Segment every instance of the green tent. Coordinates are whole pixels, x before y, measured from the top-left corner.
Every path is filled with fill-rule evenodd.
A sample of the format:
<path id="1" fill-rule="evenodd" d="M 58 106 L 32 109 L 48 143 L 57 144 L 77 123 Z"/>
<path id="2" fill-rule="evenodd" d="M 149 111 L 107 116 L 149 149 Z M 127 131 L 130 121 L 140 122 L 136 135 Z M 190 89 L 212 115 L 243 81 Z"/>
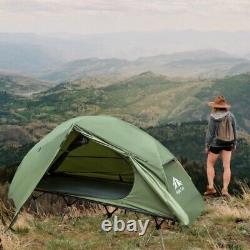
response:
<path id="1" fill-rule="evenodd" d="M 108 116 L 84 116 L 69 120 L 58 126 L 33 147 L 23 159 L 11 183 L 8 196 L 13 200 L 17 214 L 34 190 L 59 194 L 88 200 L 104 204 L 128 209 L 162 218 L 174 219 L 184 225 L 189 225 L 199 216 L 204 207 L 203 199 L 193 184 L 191 179 L 177 160 L 165 147 L 152 137 L 135 126 L 116 118 Z"/>

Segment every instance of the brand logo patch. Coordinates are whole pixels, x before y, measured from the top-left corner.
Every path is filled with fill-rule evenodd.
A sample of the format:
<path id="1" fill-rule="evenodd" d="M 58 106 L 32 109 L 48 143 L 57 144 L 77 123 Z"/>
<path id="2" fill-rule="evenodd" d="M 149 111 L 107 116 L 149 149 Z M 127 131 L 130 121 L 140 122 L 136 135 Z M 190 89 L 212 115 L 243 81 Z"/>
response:
<path id="1" fill-rule="evenodd" d="M 184 187 L 182 181 L 178 180 L 177 178 L 173 177 L 173 186 L 176 192 L 176 194 L 180 194 L 184 189 Z"/>

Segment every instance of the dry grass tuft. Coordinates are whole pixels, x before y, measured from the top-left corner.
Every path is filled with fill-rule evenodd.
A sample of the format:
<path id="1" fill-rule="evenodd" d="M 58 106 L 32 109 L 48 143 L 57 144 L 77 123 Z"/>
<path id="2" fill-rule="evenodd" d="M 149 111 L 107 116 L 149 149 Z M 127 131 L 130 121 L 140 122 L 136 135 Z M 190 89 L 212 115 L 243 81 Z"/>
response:
<path id="1" fill-rule="evenodd" d="M 45 249 L 57 250 L 66 249 L 94 249 L 98 250 L 109 249 L 160 249 L 160 239 L 159 232 L 155 232 L 147 247 L 144 243 L 155 226 L 152 220 L 146 233 L 143 237 L 139 237 L 137 233 L 122 232 L 116 233 L 112 232 L 108 233 L 104 233 L 100 227 L 102 221 L 105 217 L 103 208 L 99 205 L 83 202 L 77 202 L 71 207 L 67 207 L 62 198 L 54 195 L 46 195 L 37 199 L 36 203 L 30 200 L 20 214 L 14 227 L 15 232 L 4 232 L 5 226 L 0 223 L 0 235 L 4 250 Z M 220 197 L 208 199 L 206 210 L 203 214 L 190 228 L 184 229 L 164 223 L 162 231 L 166 248 L 171 250 L 202 249 L 248 250 L 250 243 L 250 191 L 247 186 L 241 185 L 242 193 L 240 197 L 232 197 L 227 200 Z M 125 214 L 121 209 L 114 213 L 125 220 L 132 219 L 141 219 L 143 220 L 151 218 L 143 215 L 137 215 L 131 212 Z M 1 204 L 1 215 L 9 212 L 9 208 L 5 203 L 3 198 Z"/>

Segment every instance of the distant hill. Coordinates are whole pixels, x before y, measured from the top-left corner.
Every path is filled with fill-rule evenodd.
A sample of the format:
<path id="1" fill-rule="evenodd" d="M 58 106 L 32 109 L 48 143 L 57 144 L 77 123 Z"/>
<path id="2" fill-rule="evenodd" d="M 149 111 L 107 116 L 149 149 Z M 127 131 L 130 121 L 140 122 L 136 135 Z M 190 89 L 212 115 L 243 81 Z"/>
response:
<path id="1" fill-rule="evenodd" d="M 20 51 L 26 51 L 25 48 L 38 49 L 43 52 L 43 55 L 48 55 L 53 58 L 65 62 L 79 59 L 83 59 L 96 57 L 103 58 L 122 58 L 130 60 L 134 60 L 140 57 L 146 57 L 161 54 L 170 54 L 182 51 L 203 50 L 209 48 L 213 48 L 237 55 L 249 54 L 250 48 L 249 42 L 250 36 L 250 32 L 244 31 L 233 32 L 213 31 L 181 30 L 166 30 L 155 32 L 124 32 L 82 35 L 66 33 L 41 35 L 29 33 L 0 33 L 0 42 L 7 44 L 19 45 Z M 41 59 L 33 57 L 33 67 Z M 5 47 L 10 53 L 12 48 Z M 53 67 L 52 61 L 49 68 Z"/>
<path id="2" fill-rule="evenodd" d="M 231 68 L 228 72 L 228 75 L 236 75 L 246 73 L 250 73 L 250 61 L 246 61 L 248 62 L 244 62 L 237 64 Z"/>
<path id="3" fill-rule="evenodd" d="M 90 77 L 97 76 L 97 77 L 104 76 L 110 76 L 120 74 L 122 68 L 127 66 L 130 63 L 126 60 L 116 59 L 114 58 L 106 59 L 90 58 L 88 59 L 78 60 L 67 63 L 61 66 L 54 70 L 49 71 L 41 75 L 42 80 L 43 79 L 60 82 L 64 81 L 73 80 Z"/>
<path id="4" fill-rule="evenodd" d="M 222 94 L 227 97 L 227 98 L 232 105 L 232 110 L 235 114 L 238 121 L 238 125 L 243 128 L 250 132 L 250 111 L 249 113 L 250 101 L 249 97 L 250 89 L 250 74 L 235 75 L 237 76 L 228 77 L 219 80 L 215 80 L 213 86 L 208 86 L 204 88 L 198 93 L 195 96 L 203 102 L 208 100 L 217 95 Z M 200 109 L 197 107 L 197 111 Z M 202 111 L 205 112 L 205 109 Z"/>
<path id="5" fill-rule="evenodd" d="M 248 67 L 245 72 L 245 67 L 241 70 L 230 69 L 237 66 L 249 63 L 250 58 L 247 56 L 238 56 L 248 54 L 250 50 L 250 46 L 248 42 L 250 38 L 250 32 L 203 32 L 188 30 L 182 31 L 142 32 L 131 32 L 89 35 L 57 34 L 44 35 L 13 33 L 0 33 L 0 70 L 7 70 L 11 72 L 39 77 L 43 79 L 54 80 L 58 82 L 83 78 L 87 76 L 97 76 L 111 74 L 121 74 L 126 76 L 130 76 L 141 73 L 145 71 L 152 71 L 172 77 L 190 77 L 213 78 L 221 78 L 227 75 L 231 75 L 248 72 Z"/>
<path id="6" fill-rule="evenodd" d="M 52 121 L 60 121 L 77 115 L 94 114 L 98 114 L 102 113 L 116 115 L 131 121 L 137 121 L 143 124 L 155 124 L 163 114 L 172 113 L 179 98 L 184 98 L 187 91 L 192 91 L 200 85 L 200 81 L 196 82 L 181 82 L 170 80 L 167 77 L 150 72 L 146 72 L 114 83 L 106 87 L 94 88 L 93 86 L 85 88 L 80 86 L 77 81 L 63 83 L 45 92 L 36 95 L 26 103 L 31 108 L 18 112 L 18 114 L 29 118 L 31 114 L 34 119 L 42 119 L 46 117 Z"/>
<path id="7" fill-rule="evenodd" d="M 200 50 L 183 52 L 140 58 L 136 60 L 132 61 L 117 59 L 114 58 L 106 59 L 91 58 L 82 60 L 73 61 L 66 64 L 41 75 L 39 76 L 43 79 L 55 81 L 59 82 L 62 81 L 78 79 L 93 76 L 100 76 L 112 74 L 114 75 L 131 76 L 135 74 L 139 74 L 146 71 L 152 71 L 158 74 L 163 74 L 169 77 L 176 77 L 183 78 L 187 77 L 192 78 L 220 78 L 231 75 L 248 72 L 250 61 L 238 57 L 232 56 L 222 51 L 211 49 L 206 50 Z M 244 68 L 240 66 L 244 64 Z M 240 71 L 236 69 L 240 67 Z"/>
<path id="8" fill-rule="evenodd" d="M 232 110 L 235 114 L 240 127 L 250 132 L 250 114 L 248 110 L 250 103 L 249 95 L 250 91 L 250 74 L 245 74 L 239 75 L 219 80 L 174 80 L 161 75 L 148 71 L 122 80 L 112 81 L 105 86 L 103 79 L 93 78 L 86 80 L 65 82 L 45 91 L 32 96 L 28 99 L 16 98 L 13 96 L 3 96 L 3 98 L 12 98 L 13 101 L 4 103 L 3 111 L 7 112 L 13 121 L 19 122 L 28 122 L 33 120 L 37 120 L 48 123 L 50 122 L 57 123 L 78 115 L 97 114 L 108 114 L 120 117 L 143 127 L 151 125 L 191 121 L 198 120 L 199 121 L 207 119 L 209 109 L 206 103 L 211 100 L 217 95 L 221 94 L 225 95 L 232 104 Z M 9 121 L 4 112 L 2 119 Z"/>
<path id="9" fill-rule="evenodd" d="M 14 42 L 8 43 L 10 42 L 4 42 L 0 41 L 0 70 L 8 70 L 14 72 L 28 74 L 38 73 L 42 70 L 48 69 L 52 66 L 61 62 L 56 56 L 51 54 L 39 45 L 33 44 L 29 44 L 21 43 L 21 44 Z"/>
<path id="10" fill-rule="evenodd" d="M 201 50 L 182 52 L 166 55 L 156 56 L 144 58 L 139 59 L 135 61 L 135 65 L 141 65 L 142 68 L 146 68 L 158 73 L 164 74 L 169 76 L 178 77 L 189 77 L 212 78 L 221 78 L 229 74 L 232 67 L 239 64 L 249 62 L 246 60 L 238 57 L 232 56 L 222 51 L 211 49 L 207 50 Z"/>
<path id="11" fill-rule="evenodd" d="M 76 80 L 63 83 L 28 97 L 18 96 L 6 91 L 0 91 L 0 162 L 2 166 L 9 162 L 13 164 L 21 159 L 31 146 L 38 140 L 50 131 L 57 125 L 66 120 L 81 115 L 91 115 L 106 114 L 121 118 L 147 130 L 151 134 L 157 138 L 182 160 L 188 159 L 189 172 L 196 176 L 204 176 L 201 164 L 206 160 L 203 153 L 205 131 L 207 124 L 206 120 L 210 110 L 206 103 L 218 95 L 224 94 L 232 105 L 232 109 L 237 119 L 240 137 L 238 149 L 233 161 L 234 169 L 234 176 L 250 178 L 246 173 L 250 165 L 249 158 L 250 150 L 249 146 L 250 140 L 250 115 L 249 111 L 250 101 L 249 97 L 250 89 L 250 74 L 244 74 L 217 80 L 213 80 L 171 79 L 165 76 L 148 71 L 122 80 L 116 80 L 105 86 L 106 80 L 91 77 L 86 80 Z M 202 183 L 199 179 L 195 181 L 198 185 Z M 199 170 L 194 169 L 192 161 Z"/>
<path id="12" fill-rule="evenodd" d="M 17 74 L 15 74 L 8 72 L 1 72 L 0 70 L 0 85 L 1 91 L 5 91 L 16 95 L 30 95 L 37 92 L 43 91 L 53 86 L 53 83 L 47 82 L 49 81 L 40 80 L 30 77 Z"/>

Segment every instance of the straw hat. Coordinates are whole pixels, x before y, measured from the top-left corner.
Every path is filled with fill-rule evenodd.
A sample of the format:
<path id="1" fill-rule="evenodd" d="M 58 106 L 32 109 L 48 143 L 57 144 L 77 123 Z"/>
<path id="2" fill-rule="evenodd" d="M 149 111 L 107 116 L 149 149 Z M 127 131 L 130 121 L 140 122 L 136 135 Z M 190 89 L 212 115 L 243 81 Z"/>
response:
<path id="1" fill-rule="evenodd" d="M 209 106 L 213 108 L 224 108 L 229 109 L 231 107 L 226 101 L 225 97 L 223 96 L 217 96 L 214 100 L 213 102 L 209 102 L 208 105 Z"/>

